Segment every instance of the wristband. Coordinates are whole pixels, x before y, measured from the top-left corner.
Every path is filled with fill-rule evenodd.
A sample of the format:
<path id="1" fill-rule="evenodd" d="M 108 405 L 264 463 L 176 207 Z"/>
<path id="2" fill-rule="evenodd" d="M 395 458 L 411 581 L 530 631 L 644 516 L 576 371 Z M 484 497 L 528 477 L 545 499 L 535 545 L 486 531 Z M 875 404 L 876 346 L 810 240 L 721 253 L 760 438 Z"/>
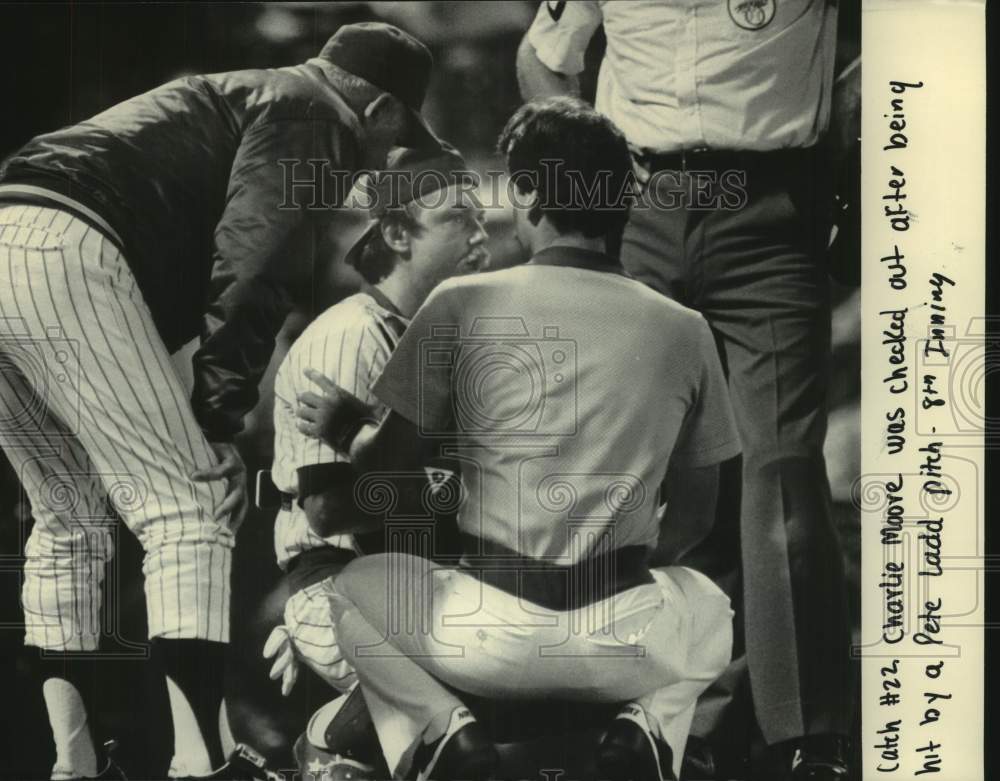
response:
<path id="1" fill-rule="evenodd" d="M 349 454 L 351 445 L 357 435 L 364 426 L 368 424 L 378 425 L 378 421 L 370 416 L 366 416 L 354 420 L 344 425 L 333 437 L 330 443 L 336 451 L 347 454 Z"/>

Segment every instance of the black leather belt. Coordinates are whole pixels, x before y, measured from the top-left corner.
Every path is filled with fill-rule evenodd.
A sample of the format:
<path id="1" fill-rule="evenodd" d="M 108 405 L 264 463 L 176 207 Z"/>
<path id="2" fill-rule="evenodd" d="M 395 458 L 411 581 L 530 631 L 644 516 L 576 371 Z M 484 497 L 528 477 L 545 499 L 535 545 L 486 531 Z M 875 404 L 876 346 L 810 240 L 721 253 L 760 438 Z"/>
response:
<path id="1" fill-rule="evenodd" d="M 357 554 L 353 551 L 328 545 L 318 547 L 302 551 L 288 561 L 285 568 L 288 583 L 291 593 L 295 593 L 300 590 L 327 578 L 340 574 L 344 567 L 356 558 Z"/>
<path id="2" fill-rule="evenodd" d="M 566 611 L 592 604 L 637 586 L 654 582 L 648 566 L 649 549 L 644 546 L 628 546 L 594 556 L 566 566 L 552 564 L 547 561 L 523 557 L 496 543 L 481 540 L 466 546 L 466 550 L 478 550 L 478 555 L 464 555 L 460 569 L 481 581 L 521 599 L 549 609 Z"/>
<path id="3" fill-rule="evenodd" d="M 698 149 L 664 153 L 650 152 L 639 155 L 639 162 L 650 174 L 662 171 L 705 171 L 750 170 L 780 166 L 808 165 L 815 153 L 815 147 L 757 151 L 717 149 Z"/>
<path id="4" fill-rule="evenodd" d="M 357 533 L 352 534 L 355 544 L 363 554 L 385 553 L 385 533 L 381 530 L 369 532 Z M 285 511 L 292 511 L 298 501 L 295 495 L 279 491 L 281 509 Z M 287 566 L 285 571 L 291 571 Z"/>

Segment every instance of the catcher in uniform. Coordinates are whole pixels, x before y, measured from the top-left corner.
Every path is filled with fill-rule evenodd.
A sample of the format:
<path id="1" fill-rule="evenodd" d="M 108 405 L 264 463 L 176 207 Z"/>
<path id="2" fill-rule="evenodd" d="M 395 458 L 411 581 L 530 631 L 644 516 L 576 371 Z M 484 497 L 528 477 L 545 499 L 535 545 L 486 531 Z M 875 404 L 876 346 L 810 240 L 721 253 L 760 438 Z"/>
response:
<path id="1" fill-rule="evenodd" d="M 97 759 L 88 723 L 94 675 L 69 654 L 98 648 L 101 580 L 114 546 L 103 509 L 107 497 L 146 551 L 143 568 L 151 652 L 165 673 L 174 727 L 173 776 L 206 776 L 223 763 L 218 729 L 225 645 L 229 639 L 230 567 L 234 536 L 246 507 L 245 470 L 233 440 L 258 397 L 257 386 L 290 305 L 289 289 L 313 276 L 313 236 L 348 189 L 317 177 L 383 167 L 388 149 L 402 142 L 415 147 L 433 140 L 418 116 L 432 67 L 428 49 L 392 25 L 366 24 L 341 27 L 315 58 L 295 67 L 185 77 L 133 98 L 79 124 L 37 137 L 7 160 L 0 175 L 0 442 L 30 500 L 35 521 L 27 546 L 22 594 L 28 655 L 42 686 L 57 751 L 53 777 L 88 777 L 96 774 Z M 169 354 L 199 335 L 202 343 L 194 357 L 194 391 L 189 401 Z"/>
<path id="2" fill-rule="evenodd" d="M 372 512 L 359 502 L 349 455 L 301 432 L 297 410 L 308 415 L 319 388 L 309 378 L 313 372 L 329 377 L 375 408 L 376 415 L 384 411 L 370 390 L 416 310 L 436 284 L 451 276 L 479 271 L 488 261 L 482 206 L 472 189 L 473 180 L 460 155 L 448 147 L 432 153 L 400 148 L 390 154 L 386 170 L 377 174 L 368 187 L 373 221 L 345 259 L 364 279 L 361 291 L 326 310 L 299 335 L 281 364 L 275 378 L 275 440 L 272 479 L 284 498 L 275 526 L 275 547 L 279 565 L 286 571 L 291 595 L 285 606 L 284 624 L 275 628 L 264 647 L 264 656 L 275 659 L 270 677 L 282 680 L 282 693 L 288 695 L 296 679 L 300 660 L 334 688 L 344 692 L 357 681 L 352 668 L 337 643 L 329 608 L 335 577 L 356 555 L 384 551 L 384 532 L 372 530 Z"/>

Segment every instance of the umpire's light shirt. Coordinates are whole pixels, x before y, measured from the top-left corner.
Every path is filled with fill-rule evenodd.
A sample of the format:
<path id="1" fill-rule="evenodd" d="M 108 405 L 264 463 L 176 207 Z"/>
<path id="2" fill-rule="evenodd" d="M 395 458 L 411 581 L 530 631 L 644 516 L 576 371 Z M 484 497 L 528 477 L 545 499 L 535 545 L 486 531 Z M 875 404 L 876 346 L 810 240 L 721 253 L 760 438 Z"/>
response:
<path id="1" fill-rule="evenodd" d="M 555 72 L 576 76 L 584 69 L 584 52 L 595 30 L 603 23 L 608 43 L 598 82 L 595 106 L 619 126 L 633 146 L 658 153 L 706 148 L 762 151 L 813 146 L 828 124 L 836 39 L 836 5 L 828 0 L 666 0 L 656 3 L 627 0 L 572 0 L 542 3 L 527 37 L 541 62 Z"/>
<path id="2" fill-rule="evenodd" d="M 655 546 L 658 537 L 657 494 L 669 461 L 692 467 L 710 465 L 734 456 L 740 449 L 719 358 L 705 319 L 624 275 L 619 264 L 602 254 L 568 247 L 552 247 L 537 254 L 528 265 L 456 278 L 439 285 L 415 316 L 374 387 L 375 396 L 430 436 L 456 431 L 465 495 L 458 516 L 462 532 L 487 541 L 488 548 L 567 565 L 611 547 Z"/>

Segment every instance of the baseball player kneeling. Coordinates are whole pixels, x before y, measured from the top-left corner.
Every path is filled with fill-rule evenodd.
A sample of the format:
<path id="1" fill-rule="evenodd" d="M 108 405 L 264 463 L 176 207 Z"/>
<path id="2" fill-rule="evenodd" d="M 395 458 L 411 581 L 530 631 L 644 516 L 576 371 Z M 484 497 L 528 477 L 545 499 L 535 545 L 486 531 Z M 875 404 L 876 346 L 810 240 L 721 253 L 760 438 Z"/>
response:
<path id="1" fill-rule="evenodd" d="M 488 261 L 482 207 L 474 192 L 471 176 L 459 154 L 448 147 L 430 155 L 400 148 L 390 154 L 387 170 L 375 178 L 369 189 L 373 222 L 345 258 L 364 278 L 361 291 L 323 312 L 296 340 L 278 370 L 275 382 L 275 456 L 271 478 L 284 496 L 275 527 L 275 547 L 279 565 L 286 571 L 292 595 L 285 605 L 284 624 L 275 628 L 264 647 L 264 656 L 275 659 L 270 676 L 281 681 L 283 695 L 290 693 L 301 660 L 335 689 L 346 692 L 356 680 L 351 664 L 338 646 L 329 607 L 334 577 L 359 554 L 383 551 L 383 513 L 375 513 L 354 492 L 354 472 L 345 449 L 334 448 L 309 436 L 313 424 L 297 419 L 298 409 L 308 416 L 319 387 L 307 379 L 307 371 L 331 378 L 382 413 L 370 390 L 416 310 L 436 284 L 453 275 L 476 271 Z"/>
<path id="2" fill-rule="evenodd" d="M 604 252 L 627 219 L 630 159 L 625 139 L 612 123 L 579 101 L 566 98 L 525 106 L 510 120 L 499 143 L 513 177 L 517 237 L 532 257 L 528 264 L 448 281 L 436 289 L 416 314 L 371 391 L 391 412 L 373 426 L 358 399 L 330 382 L 313 417 L 316 434 L 349 453 L 358 475 L 404 473 L 437 456 L 441 440 L 462 460 L 463 501 L 457 513 L 464 549 L 460 566 L 449 569 L 399 552 L 368 556 L 348 564 L 334 584 L 333 609 L 340 648 L 355 669 L 390 769 L 400 778 L 483 779 L 496 777 L 498 753 L 462 695 L 519 700 L 549 698 L 622 704 L 595 750 L 601 779 L 675 779 L 697 697 L 726 666 L 732 649 L 732 614 L 727 597 L 704 575 L 679 566 L 652 570 L 648 561 L 660 534 L 657 493 L 669 469 L 700 482 L 740 449 L 719 357 L 705 319 L 626 276 L 617 260 Z M 420 507 L 425 497 L 402 481 L 395 487 L 398 513 Z M 712 498 L 698 523 L 709 526 L 715 510 Z M 665 534 L 691 536 L 691 529 L 666 529 Z"/>

